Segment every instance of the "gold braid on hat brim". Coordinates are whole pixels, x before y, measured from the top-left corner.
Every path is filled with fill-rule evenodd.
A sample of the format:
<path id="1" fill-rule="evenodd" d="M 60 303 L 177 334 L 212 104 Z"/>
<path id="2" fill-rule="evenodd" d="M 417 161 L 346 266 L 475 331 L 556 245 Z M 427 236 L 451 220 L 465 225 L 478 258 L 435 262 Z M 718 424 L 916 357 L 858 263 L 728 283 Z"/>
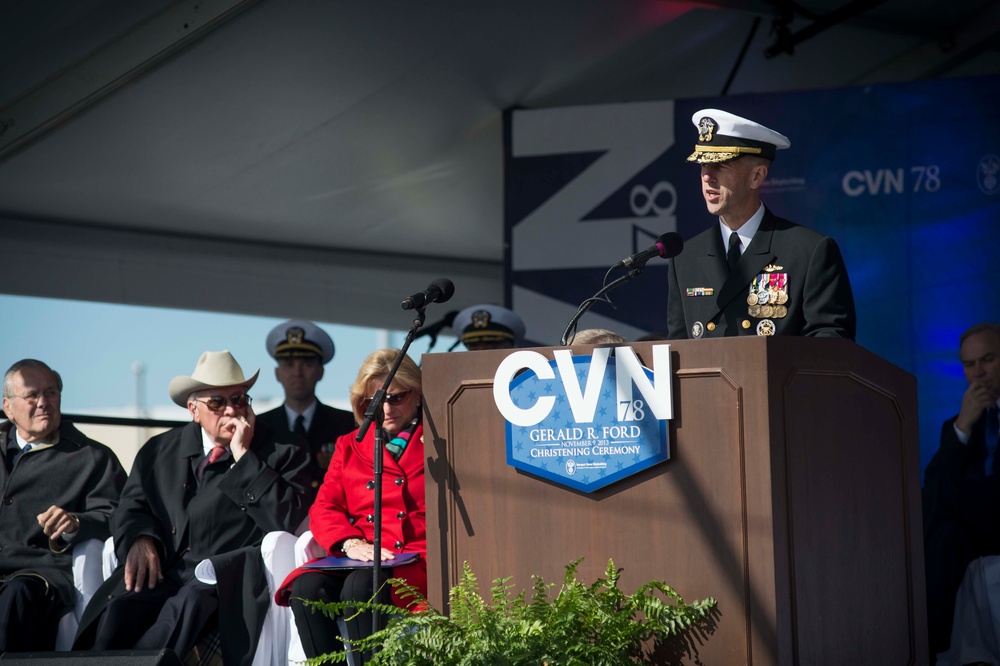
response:
<path id="1" fill-rule="evenodd" d="M 515 336 L 512 332 L 494 329 L 485 329 L 481 330 L 475 330 L 463 333 L 460 339 L 463 343 L 470 342 L 497 342 L 507 340 L 514 340 Z"/>
<path id="2" fill-rule="evenodd" d="M 764 152 L 760 147 L 737 146 L 711 146 L 695 145 L 695 152 L 687 157 L 687 161 L 696 161 L 702 163 L 715 163 L 728 161 L 744 155 L 760 155 Z"/>

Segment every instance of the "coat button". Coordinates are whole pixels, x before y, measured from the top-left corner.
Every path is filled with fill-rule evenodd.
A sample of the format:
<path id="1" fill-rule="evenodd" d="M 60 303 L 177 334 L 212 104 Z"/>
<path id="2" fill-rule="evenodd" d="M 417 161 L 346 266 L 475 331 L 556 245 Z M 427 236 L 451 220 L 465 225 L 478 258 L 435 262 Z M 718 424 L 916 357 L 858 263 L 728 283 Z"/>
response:
<path id="1" fill-rule="evenodd" d="M 4 497 L 2 502 L 6 505 L 10 505 L 13 503 L 13 499 L 10 497 Z"/>
<path id="2" fill-rule="evenodd" d="M 355 524 L 357 520 L 356 517 L 352 516 L 351 515 L 348 519 L 348 521 L 350 525 L 354 525 Z"/>
<path id="3" fill-rule="evenodd" d="M 405 518 L 406 517 L 406 513 L 402 511 L 398 512 L 396 517 L 401 520 Z"/>
<path id="4" fill-rule="evenodd" d="M 171 534 L 176 535 L 177 531 L 177 530 L 176 526 L 172 526 L 171 529 Z"/>
<path id="5" fill-rule="evenodd" d="M 375 484 L 373 480 L 371 480 L 366 483 L 366 489 L 370 490 L 374 490 Z"/>
<path id="6" fill-rule="evenodd" d="M 245 505 L 241 504 L 239 506 L 241 510 L 245 512 L 247 510 Z"/>
<path id="7" fill-rule="evenodd" d="M 752 323 L 748 320 L 742 320 L 741 325 L 743 329 L 749 329 Z"/>
<path id="8" fill-rule="evenodd" d="M 716 324 L 713 322 L 709 322 L 706 326 L 707 330 L 712 331 L 716 330 Z"/>
<path id="9" fill-rule="evenodd" d="M 404 483 L 404 479 L 402 478 L 396 478 L 394 482 L 396 486 L 402 486 Z"/>
<path id="10" fill-rule="evenodd" d="M 399 550 L 402 549 L 403 545 L 404 545 L 402 541 L 396 541 L 394 545 L 395 549 Z"/>
<path id="11" fill-rule="evenodd" d="M 370 523 L 374 521 L 374 517 L 372 514 L 368 514 L 366 517 L 366 522 L 368 522 Z"/>
<path id="12" fill-rule="evenodd" d="M 255 495 L 251 493 L 247 493 L 247 495 L 246 496 L 248 501 L 253 502 L 255 499 Z"/>

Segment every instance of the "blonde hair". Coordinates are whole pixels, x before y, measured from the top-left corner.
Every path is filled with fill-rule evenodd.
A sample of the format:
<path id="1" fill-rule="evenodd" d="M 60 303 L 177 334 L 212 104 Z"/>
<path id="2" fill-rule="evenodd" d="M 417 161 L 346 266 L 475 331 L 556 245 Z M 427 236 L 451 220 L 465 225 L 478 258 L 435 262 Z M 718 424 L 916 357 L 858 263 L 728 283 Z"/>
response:
<path id="1" fill-rule="evenodd" d="M 362 363 L 356 379 L 350 388 L 350 403 L 355 417 L 356 423 L 360 424 L 364 419 L 363 402 L 372 396 L 369 393 L 369 385 L 373 379 L 387 376 L 399 355 L 401 350 L 393 349 L 381 349 L 371 353 Z M 394 382 L 405 389 L 414 391 L 419 395 L 422 390 L 421 370 L 409 356 L 404 356 L 394 378 Z"/>
<path id="2" fill-rule="evenodd" d="M 570 344 L 597 344 L 614 343 L 619 344 L 628 342 L 624 337 L 612 331 L 605 329 L 584 329 L 576 334 Z"/>

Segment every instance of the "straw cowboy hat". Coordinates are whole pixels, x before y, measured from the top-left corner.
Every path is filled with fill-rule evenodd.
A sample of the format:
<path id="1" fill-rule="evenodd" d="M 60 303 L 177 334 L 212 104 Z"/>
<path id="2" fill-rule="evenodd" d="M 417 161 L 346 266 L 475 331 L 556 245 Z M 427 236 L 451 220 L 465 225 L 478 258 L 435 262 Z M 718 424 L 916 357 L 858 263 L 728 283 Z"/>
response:
<path id="1" fill-rule="evenodd" d="M 182 407 L 187 407 L 187 398 L 192 392 L 210 388 L 217 388 L 244 385 L 247 390 L 256 382 L 259 371 L 255 372 L 252 377 L 246 379 L 241 368 L 228 350 L 216 352 L 207 351 L 202 354 L 198 361 L 195 369 L 191 376 L 178 376 L 172 379 L 168 388 L 169 395 L 176 404 Z"/>

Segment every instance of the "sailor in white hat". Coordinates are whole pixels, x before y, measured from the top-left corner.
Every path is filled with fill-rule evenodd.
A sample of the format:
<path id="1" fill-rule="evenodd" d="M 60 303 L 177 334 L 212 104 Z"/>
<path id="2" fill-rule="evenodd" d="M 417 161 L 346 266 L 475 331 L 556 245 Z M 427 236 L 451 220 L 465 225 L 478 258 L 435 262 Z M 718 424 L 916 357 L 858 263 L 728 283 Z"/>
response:
<path id="1" fill-rule="evenodd" d="M 524 323 L 518 315 L 509 309 L 493 304 L 477 304 L 464 309 L 455 316 L 452 326 L 459 340 L 469 351 L 521 347 L 526 331 Z"/>
<path id="2" fill-rule="evenodd" d="M 708 108 L 693 113 L 692 122 L 697 130 L 695 148 L 686 160 L 699 164 L 701 188 L 708 212 L 719 220 L 709 229 L 685 243 L 684 251 L 670 262 L 667 331 L 670 339 L 752 335 L 798 335 L 855 338 L 856 319 L 853 295 L 841 253 L 833 239 L 774 215 L 761 203 L 760 191 L 778 151 L 790 147 L 789 138 L 759 123 L 720 109 Z"/>
<path id="3" fill-rule="evenodd" d="M 281 406 L 259 415 L 258 419 L 276 431 L 295 433 L 309 448 L 312 461 L 311 496 L 314 496 L 322 482 L 334 449 L 334 444 L 339 436 L 356 428 L 353 413 L 322 404 L 316 396 L 316 386 L 324 376 L 324 365 L 334 358 L 335 349 L 333 341 L 327 333 L 313 322 L 305 320 L 288 320 L 274 327 L 269 333 L 266 340 L 267 351 L 276 360 L 275 377 L 284 390 L 285 402 Z"/>

